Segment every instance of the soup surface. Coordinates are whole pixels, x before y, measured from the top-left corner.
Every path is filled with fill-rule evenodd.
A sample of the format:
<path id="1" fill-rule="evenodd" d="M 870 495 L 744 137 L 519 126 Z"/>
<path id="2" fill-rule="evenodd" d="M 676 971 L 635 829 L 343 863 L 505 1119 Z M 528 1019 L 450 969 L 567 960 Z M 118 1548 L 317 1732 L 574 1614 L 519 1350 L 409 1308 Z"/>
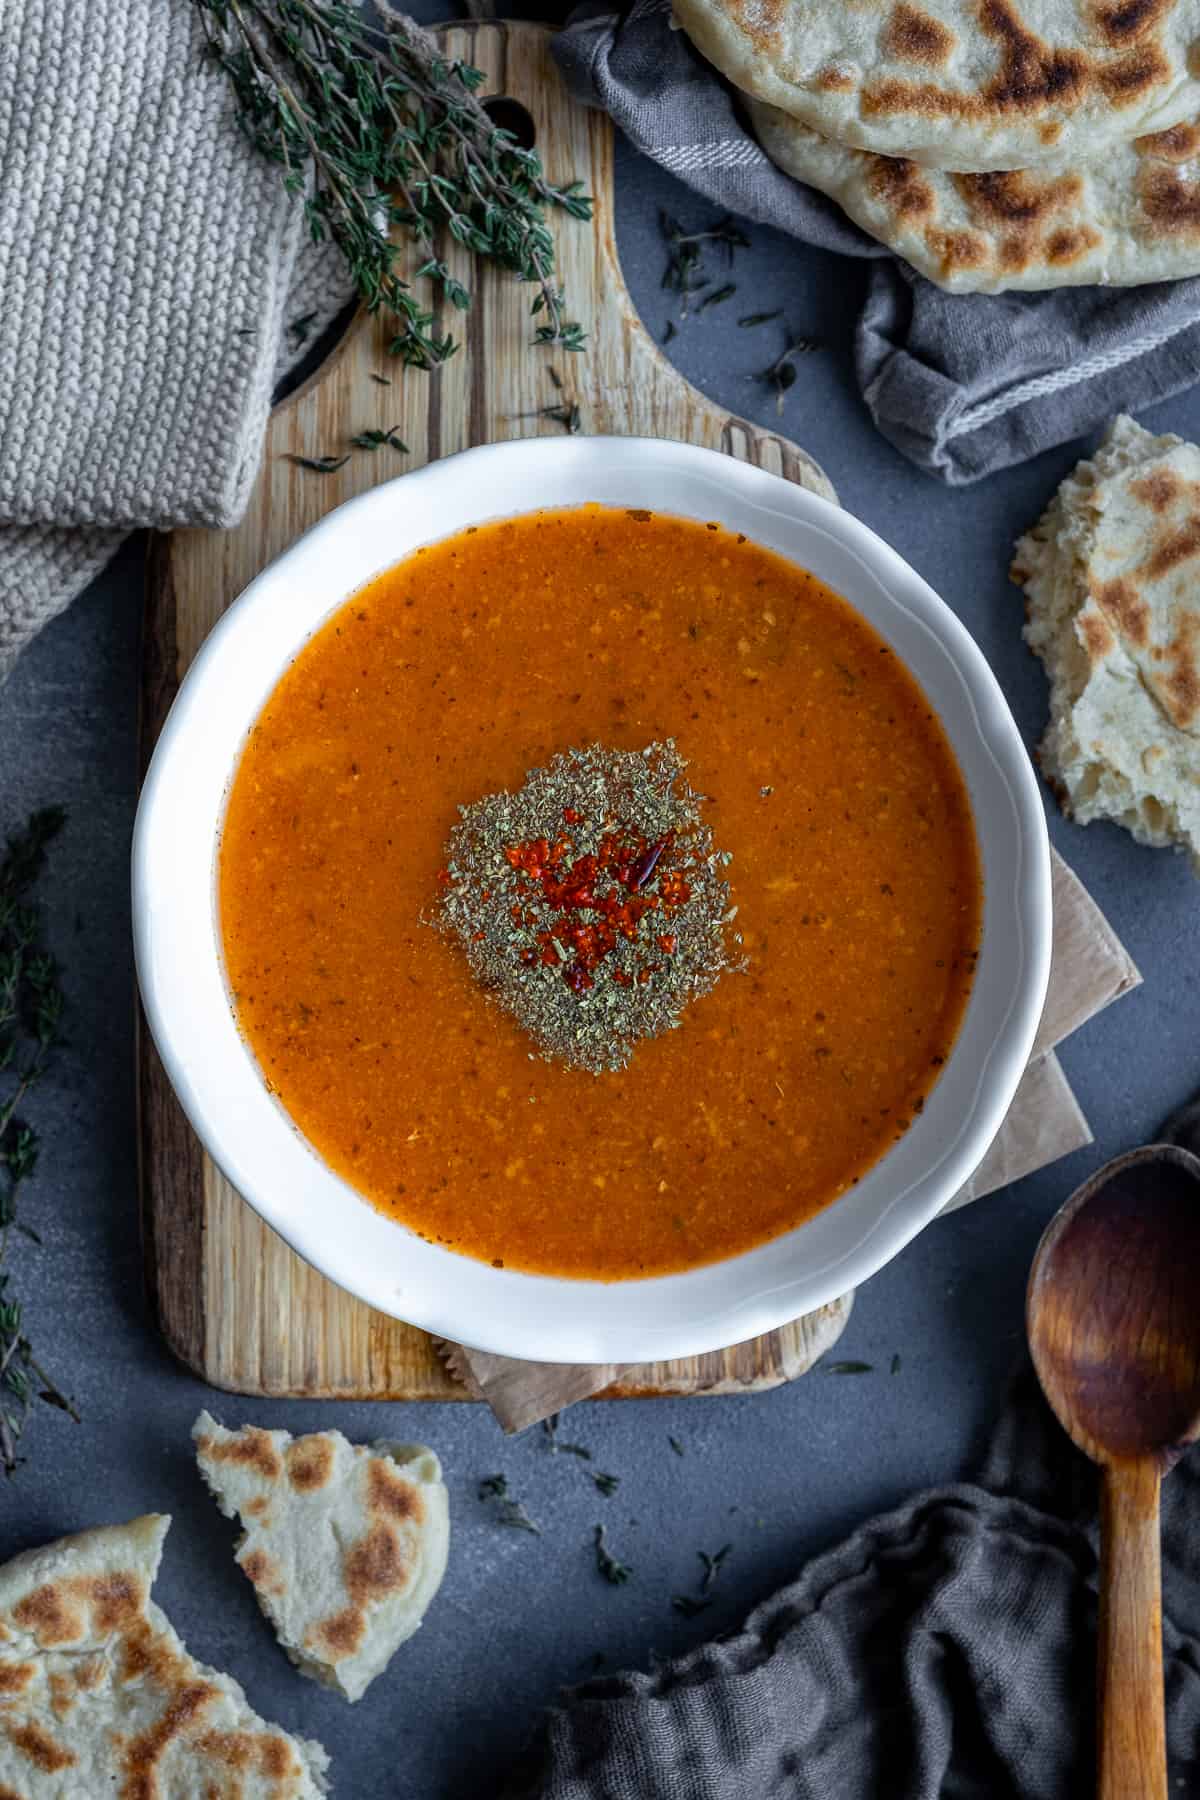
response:
<path id="1" fill-rule="evenodd" d="M 981 883 L 969 798 L 949 744 L 918 686 L 868 623 L 812 575 L 716 525 L 592 506 L 492 523 L 416 553 L 358 593 L 310 640 L 283 676 L 251 732 L 232 786 L 219 857 L 219 914 L 238 1021 L 272 1089 L 326 1161 L 375 1204 L 431 1240 L 506 1267 L 601 1280 L 659 1274 L 733 1255 L 794 1227 L 860 1178 L 910 1124 L 951 1048 L 968 996 L 981 922 Z M 684 1011 L 679 1029 L 639 1044 L 627 1068 L 595 1074 L 550 1063 L 476 984 L 460 949 L 430 925 L 457 807 L 520 783 L 561 750 L 597 743 L 635 750 L 673 737 L 722 851 L 745 962 Z"/>

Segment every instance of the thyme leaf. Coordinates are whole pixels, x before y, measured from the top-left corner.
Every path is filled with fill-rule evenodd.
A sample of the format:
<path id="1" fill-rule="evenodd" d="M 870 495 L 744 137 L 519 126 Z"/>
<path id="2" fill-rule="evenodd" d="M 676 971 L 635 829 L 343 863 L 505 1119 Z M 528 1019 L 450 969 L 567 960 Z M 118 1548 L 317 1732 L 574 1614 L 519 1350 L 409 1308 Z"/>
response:
<path id="1" fill-rule="evenodd" d="M 552 1454 L 570 1454 L 589 1461 L 593 1459 L 591 1449 L 577 1443 L 561 1441 L 557 1436 L 559 1416 L 556 1412 L 543 1421 L 543 1431 L 548 1441 L 548 1448 Z"/>
<path id="2" fill-rule="evenodd" d="M 606 1497 L 611 1497 L 616 1491 L 620 1484 L 620 1478 L 610 1473 L 596 1472 L 592 1478 L 597 1489 Z"/>
<path id="3" fill-rule="evenodd" d="M 398 426 L 385 430 L 366 430 L 352 437 L 349 442 L 355 447 L 374 451 L 384 445 L 402 453 L 408 453 L 408 446 L 398 436 Z"/>
<path id="4" fill-rule="evenodd" d="M 682 1458 L 685 1454 L 685 1448 L 682 1442 L 677 1438 L 673 1436 L 668 1436 L 668 1443 L 675 1454 Z"/>
<path id="5" fill-rule="evenodd" d="M 821 1365 L 824 1373 L 834 1375 L 857 1375 L 874 1371 L 874 1365 L 869 1362 L 854 1360 L 842 1360 Z"/>
<path id="6" fill-rule="evenodd" d="M 47 849 L 66 821 L 62 809 L 53 807 L 33 813 L 23 831 L 9 836 L 0 864 L 0 1265 L 4 1264 L 13 1230 L 37 1242 L 37 1234 L 17 1218 L 18 1192 L 36 1170 L 40 1148 L 39 1136 L 23 1115 L 24 1102 L 45 1073 L 61 1042 L 62 992 L 57 964 L 42 945 L 39 909 L 28 901 L 29 892 L 44 869 Z M 23 1304 L 9 1292 L 10 1269 L 0 1266 L 0 1464 L 10 1477 L 23 1459 L 17 1450 L 35 1399 L 63 1411 L 78 1422 L 79 1413 L 37 1360 L 23 1326 Z"/>
<path id="7" fill-rule="evenodd" d="M 815 337 L 797 336 L 790 340 L 780 356 L 761 374 L 760 379 L 775 388 L 777 396 L 777 411 L 782 414 L 785 395 L 797 380 L 796 357 L 809 354 L 826 347 L 823 341 Z"/>
<path id="8" fill-rule="evenodd" d="M 699 1598 L 687 1595 L 674 1595 L 670 1601 L 673 1609 L 690 1619 L 702 1613 L 712 1605 L 712 1598 Z"/>
<path id="9" fill-rule="evenodd" d="M 403 245 L 392 241 L 391 226 L 400 226 L 424 256 L 412 279 L 428 281 L 456 310 L 470 306 L 471 296 L 436 250 L 443 235 L 534 285 L 535 341 L 578 352 L 585 342 L 581 326 L 567 319 L 546 212 L 555 208 L 578 220 L 590 219 L 592 204 L 577 181 L 558 186 L 547 180 L 538 155 L 493 124 L 477 98 L 482 72 L 445 56 L 434 38 L 408 17 L 397 17 L 381 32 L 347 0 L 194 0 L 205 31 L 207 58 L 231 83 L 241 125 L 254 148 L 279 167 L 284 187 L 300 202 L 313 241 L 331 241 L 341 253 L 361 301 L 369 311 L 383 313 L 395 327 L 390 351 L 406 364 L 432 370 L 457 348 L 436 322 L 434 310 L 401 273 Z"/>
<path id="10" fill-rule="evenodd" d="M 732 1543 L 727 1543 L 713 1555 L 702 1551 L 696 1552 L 703 1565 L 703 1575 L 701 1583 L 701 1591 L 707 1593 L 720 1571 L 724 1561 L 732 1549 Z"/>
<path id="11" fill-rule="evenodd" d="M 689 297 L 707 284 L 709 278 L 704 269 L 705 246 L 714 245 L 724 249 L 727 262 L 731 262 L 736 249 L 749 247 L 750 240 L 729 214 L 724 216 L 707 229 L 686 233 L 676 219 L 665 212 L 660 212 L 660 227 L 668 247 L 668 259 L 661 283 L 663 289 L 677 293 L 681 296 L 680 317 L 687 317 Z M 731 285 L 728 290 L 719 290 L 719 298 L 724 301 L 735 290 Z M 715 295 L 702 302 L 699 310 L 704 310 L 705 305 L 718 303 Z M 669 342 L 669 335 L 664 335 L 664 342 Z"/>
<path id="12" fill-rule="evenodd" d="M 772 321 L 782 316 L 782 309 L 777 309 L 772 311 L 760 312 L 740 317 L 737 321 L 739 328 L 753 328 Z"/>
<path id="13" fill-rule="evenodd" d="M 738 291 L 735 283 L 728 283 L 705 294 L 701 299 L 696 312 L 701 313 L 713 306 L 724 303 Z"/>
<path id="14" fill-rule="evenodd" d="M 596 1525 L 594 1538 L 597 1569 L 599 1574 L 612 1585 L 623 1585 L 629 1581 L 633 1572 L 632 1567 L 614 1558 L 608 1550 L 605 1543 L 606 1531 L 604 1525 Z"/>
<path id="15" fill-rule="evenodd" d="M 497 1501 L 493 1514 L 494 1522 L 501 1526 L 524 1530 L 533 1535 L 542 1535 L 540 1526 L 530 1517 L 520 1500 L 510 1495 L 507 1479 L 501 1472 L 481 1479 L 478 1488 L 478 1498 L 482 1501 Z"/>
<path id="16" fill-rule="evenodd" d="M 340 456 L 326 455 L 311 457 L 288 453 L 284 458 L 300 468 L 324 474 L 332 473 L 344 466 L 350 460 L 349 453 Z"/>

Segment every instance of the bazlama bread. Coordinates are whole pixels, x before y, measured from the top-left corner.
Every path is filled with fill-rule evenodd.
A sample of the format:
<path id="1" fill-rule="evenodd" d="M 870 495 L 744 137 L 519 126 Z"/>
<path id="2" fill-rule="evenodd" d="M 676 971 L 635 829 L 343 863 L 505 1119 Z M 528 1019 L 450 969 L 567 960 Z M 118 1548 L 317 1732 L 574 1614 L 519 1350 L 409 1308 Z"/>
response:
<path id="1" fill-rule="evenodd" d="M 1114 145 L 1097 161 L 1056 173 L 1031 169 L 984 173 L 956 173 L 925 168 L 899 157 L 877 155 L 828 139 L 776 108 L 751 99 L 748 112 L 762 148 L 781 169 L 833 197 L 856 223 L 949 292 L 991 292 L 1099 284 L 1128 286 L 1200 274 L 1200 123 L 1194 118 L 1163 132 Z"/>
<path id="2" fill-rule="evenodd" d="M 293 1738 L 255 1715 L 236 1681 L 195 1661 L 149 1597 L 170 1519 L 150 1514 L 125 1524 L 87 1531 L 18 1556 L 0 1569 L 0 1795 L 5 1800 L 315 1800 L 326 1792 L 327 1755 L 318 1743 Z"/>
<path id="3" fill-rule="evenodd" d="M 200 1470 L 225 1516 L 239 1516 L 244 1531 L 236 1555 L 284 1649 L 302 1672 L 356 1701 L 405 1640 L 416 1631 L 445 1574 L 449 1537 L 448 1500 L 436 1454 L 418 1445 L 353 1445 L 335 1430 L 296 1438 L 281 1430 L 227 1430 L 203 1411 L 192 1428 Z"/>
<path id="4" fill-rule="evenodd" d="M 1173 436 L 1154 437 L 1126 416 L 1118 416 L 1098 451 L 1066 478 L 1038 524 L 1018 542 L 1011 575 L 1027 594 L 1026 639 L 1044 663 L 1051 682 L 1051 722 L 1040 749 L 1041 765 L 1068 813 L 1082 824 L 1105 818 L 1125 826 L 1141 844 L 1186 847 L 1200 873 L 1200 449 Z"/>
<path id="5" fill-rule="evenodd" d="M 1200 112 L 1196 43 L 1200 38 L 1200 0 L 934 0 L 674 0 L 675 18 L 702 53 L 741 90 L 789 113 L 829 139 L 937 168 L 973 171 L 1074 167 L 1083 162 L 1100 163 L 1110 145 L 1164 129 Z"/>

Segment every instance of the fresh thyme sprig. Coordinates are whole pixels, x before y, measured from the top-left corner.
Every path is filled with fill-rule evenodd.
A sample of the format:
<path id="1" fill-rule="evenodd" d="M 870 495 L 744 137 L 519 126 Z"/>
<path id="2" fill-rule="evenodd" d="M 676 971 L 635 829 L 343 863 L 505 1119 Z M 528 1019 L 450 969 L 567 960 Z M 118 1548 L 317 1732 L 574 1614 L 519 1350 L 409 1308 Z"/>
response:
<path id="1" fill-rule="evenodd" d="M 390 237 L 390 225 L 404 226 L 425 255 L 414 275 L 431 280 L 454 308 L 466 309 L 471 296 L 437 251 L 442 233 L 534 285 L 535 341 L 578 352 L 585 341 L 580 325 L 566 319 L 545 210 L 556 206 L 578 220 L 591 218 L 591 203 L 576 181 L 560 187 L 546 180 L 539 157 L 494 125 L 476 96 L 484 75 L 467 64 L 446 58 L 433 38 L 407 17 L 392 15 L 387 32 L 378 32 L 347 0 L 194 0 L 203 21 L 209 56 L 232 83 L 242 126 L 257 150 L 282 167 L 285 188 L 302 199 L 311 236 L 337 245 L 367 310 L 391 314 L 397 328 L 390 349 L 407 364 L 432 369 L 457 347 L 398 271 L 402 250 Z"/>
<path id="2" fill-rule="evenodd" d="M 47 808 L 33 814 L 22 832 L 10 836 L 0 864 L 0 1265 L 4 1262 L 13 1229 L 38 1243 L 37 1234 L 16 1216 L 19 1187 L 35 1173 L 40 1141 L 21 1111 L 30 1092 L 40 1080 L 59 1041 L 63 999 L 56 963 L 41 945 L 38 908 L 28 903 L 29 892 L 44 867 L 47 846 L 63 827 L 62 809 Z M 8 1294 L 9 1270 L 0 1266 L 0 1464 L 10 1477 L 22 1461 L 17 1449 L 35 1398 L 78 1417 L 75 1408 L 35 1359 L 29 1338 L 24 1333 L 22 1303 Z"/>

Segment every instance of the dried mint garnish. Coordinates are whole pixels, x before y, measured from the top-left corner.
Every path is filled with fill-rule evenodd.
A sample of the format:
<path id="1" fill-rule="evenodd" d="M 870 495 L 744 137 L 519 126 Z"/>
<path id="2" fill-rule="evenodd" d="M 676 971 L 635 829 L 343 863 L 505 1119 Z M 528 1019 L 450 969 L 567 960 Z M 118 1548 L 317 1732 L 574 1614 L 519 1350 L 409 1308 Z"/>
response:
<path id="1" fill-rule="evenodd" d="M 597 1073 L 625 1068 L 638 1042 L 676 1028 L 688 1002 L 710 991 L 731 962 L 726 940 L 739 945 L 725 872 L 730 857 L 716 849 L 672 739 L 635 752 L 595 745 L 566 751 L 529 773 L 519 791 L 493 793 L 463 808 L 449 840 L 436 923 L 459 942 L 478 981 L 528 1032 L 545 1059 Z"/>

